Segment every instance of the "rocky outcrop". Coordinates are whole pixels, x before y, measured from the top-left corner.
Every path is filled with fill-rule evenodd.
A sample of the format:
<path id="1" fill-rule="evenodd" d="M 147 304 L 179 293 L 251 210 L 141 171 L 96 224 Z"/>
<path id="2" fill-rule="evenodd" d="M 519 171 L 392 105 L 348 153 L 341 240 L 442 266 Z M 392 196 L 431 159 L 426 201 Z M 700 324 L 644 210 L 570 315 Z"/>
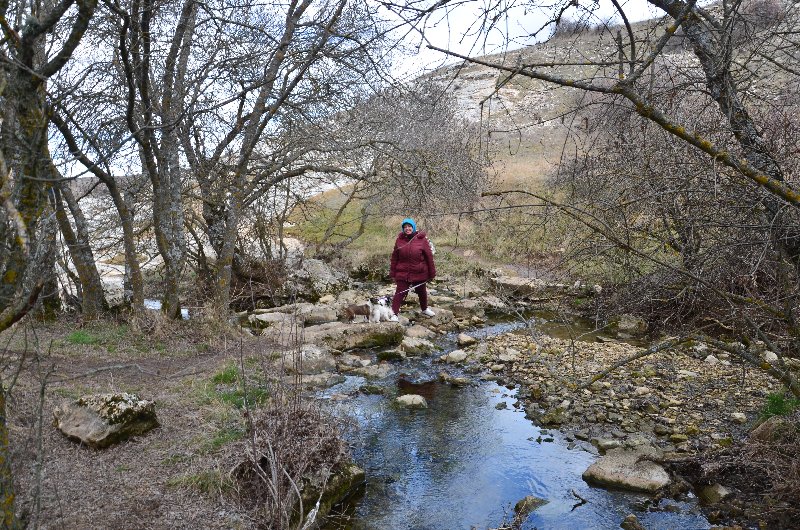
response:
<path id="1" fill-rule="evenodd" d="M 351 324 L 336 322 L 332 322 L 315 326 L 309 326 L 305 328 L 302 334 L 288 333 L 284 330 L 276 327 L 267 328 L 263 334 L 278 343 L 290 346 L 301 336 L 304 343 L 324 345 L 333 349 L 344 351 L 361 348 L 385 347 L 398 345 L 402 342 L 404 335 L 404 328 L 400 323 L 394 322 Z"/>
<path id="2" fill-rule="evenodd" d="M 304 259 L 298 268 L 292 271 L 282 288 L 284 295 L 289 298 L 293 298 L 315 302 L 327 294 L 337 294 L 349 288 L 349 277 L 345 272 L 335 269 L 328 264 L 318 259 Z"/>
<path id="3" fill-rule="evenodd" d="M 667 472 L 659 464 L 647 459 L 657 456 L 657 452 L 651 448 L 643 448 L 638 450 L 613 449 L 589 466 L 582 476 L 585 481 L 598 486 L 650 493 L 653 493 L 666 486 L 670 483 L 670 478 Z"/>
<path id="4" fill-rule="evenodd" d="M 158 426 L 154 402 L 140 399 L 137 395 L 125 393 L 88 395 L 74 402 L 63 404 L 55 409 L 54 414 L 55 426 L 68 438 L 94 448 L 104 448 L 127 439 L 132 436 L 142 434 Z"/>

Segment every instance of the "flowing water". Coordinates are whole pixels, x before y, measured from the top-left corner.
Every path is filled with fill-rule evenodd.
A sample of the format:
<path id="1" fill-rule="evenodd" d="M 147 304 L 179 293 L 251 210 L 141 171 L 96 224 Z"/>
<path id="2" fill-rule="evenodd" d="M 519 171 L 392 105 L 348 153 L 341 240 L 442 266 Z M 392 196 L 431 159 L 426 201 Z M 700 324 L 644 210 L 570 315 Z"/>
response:
<path id="1" fill-rule="evenodd" d="M 444 368 L 428 360 L 409 360 L 397 366 L 404 373 L 380 382 L 387 395 L 357 394 L 340 404 L 357 425 L 350 436 L 355 461 L 366 470 L 367 483 L 359 493 L 337 509 L 338 515 L 329 518 L 324 529 L 429 529 L 494 528 L 512 519 L 514 503 L 530 494 L 550 502 L 534 511 L 522 528 L 557 529 L 617 528 L 626 515 L 634 512 L 646 528 L 710 528 L 694 502 L 664 501 L 646 511 L 649 496 L 592 488 L 581 479 L 582 472 L 597 458 L 593 453 L 571 445 L 556 431 L 541 429 L 526 419 L 513 391 L 489 381 L 460 389 L 436 382 L 436 375 Z M 396 407 L 393 398 L 406 392 L 425 395 L 429 409 L 412 411 Z M 351 394 L 365 382 L 363 378 L 349 376 L 345 382 L 325 392 L 325 396 Z M 501 323 L 470 334 L 486 336 L 507 331 L 519 324 Z M 455 347 L 452 336 L 442 342 L 446 351 Z M 558 330 L 558 324 L 550 324 L 551 330 Z"/>

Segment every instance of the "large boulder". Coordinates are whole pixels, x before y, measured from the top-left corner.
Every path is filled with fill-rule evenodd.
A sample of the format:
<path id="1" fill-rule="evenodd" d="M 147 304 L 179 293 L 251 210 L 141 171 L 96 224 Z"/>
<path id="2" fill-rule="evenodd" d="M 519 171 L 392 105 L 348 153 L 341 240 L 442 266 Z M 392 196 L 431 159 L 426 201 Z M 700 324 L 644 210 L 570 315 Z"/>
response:
<path id="1" fill-rule="evenodd" d="M 54 424 L 68 438 L 94 448 L 104 448 L 127 439 L 132 436 L 142 434 L 158 426 L 154 402 L 140 399 L 137 395 L 125 393 L 111 393 L 84 396 L 73 402 L 62 404 L 54 410 Z"/>
<path id="2" fill-rule="evenodd" d="M 605 455 L 589 466 L 582 476 L 585 481 L 595 485 L 626 490 L 653 493 L 670 484 L 670 477 L 663 467 L 647 458 L 659 456 L 654 448 L 640 448 L 635 450 L 619 449 L 612 449 Z"/>
<path id="3" fill-rule="evenodd" d="M 309 327 L 305 329 L 305 338 L 306 342 L 322 343 L 334 349 L 344 351 L 361 348 L 396 346 L 402 342 L 404 335 L 404 329 L 402 325 L 396 322 L 367 323 L 358 325 L 353 325 L 338 322 Z"/>
<path id="4" fill-rule="evenodd" d="M 313 259 L 304 259 L 289 275 L 287 280 L 282 287 L 283 294 L 286 298 L 316 301 L 326 294 L 336 295 L 349 287 L 349 276 L 344 272 L 336 269 L 321 260 Z"/>

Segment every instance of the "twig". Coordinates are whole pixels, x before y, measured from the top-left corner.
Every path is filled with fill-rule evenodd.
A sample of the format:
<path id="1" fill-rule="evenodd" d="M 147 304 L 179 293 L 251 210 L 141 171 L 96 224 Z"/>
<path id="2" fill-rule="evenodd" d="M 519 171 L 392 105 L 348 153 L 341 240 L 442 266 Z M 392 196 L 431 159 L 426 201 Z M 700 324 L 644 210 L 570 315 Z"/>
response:
<path id="1" fill-rule="evenodd" d="M 588 503 L 588 501 L 580 495 L 573 489 L 571 489 L 571 494 L 580 501 L 574 505 L 573 506 L 571 510 L 572 511 L 573 511 L 578 507 Z"/>

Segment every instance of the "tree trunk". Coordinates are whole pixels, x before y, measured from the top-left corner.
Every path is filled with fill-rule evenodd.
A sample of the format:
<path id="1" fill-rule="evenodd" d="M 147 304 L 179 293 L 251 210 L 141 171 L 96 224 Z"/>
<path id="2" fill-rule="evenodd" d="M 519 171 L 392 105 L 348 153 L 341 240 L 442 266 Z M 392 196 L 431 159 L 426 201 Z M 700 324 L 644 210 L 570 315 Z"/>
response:
<path id="1" fill-rule="evenodd" d="M 15 513 L 15 492 L 12 472 L 10 464 L 9 453 L 9 433 L 7 425 L 6 408 L 6 394 L 0 380 L 0 506 L 2 509 L 1 523 L 0 527 L 4 530 L 16 529 L 20 528 Z"/>
<path id="2" fill-rule="evenodd" d="M 84 317 L 90 319 L 97 318 L 101 312 L 108 308 L 104 295 L 102 283 L 89 242 L 89 237 L 85 219 L 70 189 L 62 182 L 53 189 L 53 201 L 60 230 L 65 241 L 80 281 L 81 303 L 81 310 Z M 63 203 L 62 197 L 66 200 L 75 221 L 76 230 L 73 230 Z"/>

